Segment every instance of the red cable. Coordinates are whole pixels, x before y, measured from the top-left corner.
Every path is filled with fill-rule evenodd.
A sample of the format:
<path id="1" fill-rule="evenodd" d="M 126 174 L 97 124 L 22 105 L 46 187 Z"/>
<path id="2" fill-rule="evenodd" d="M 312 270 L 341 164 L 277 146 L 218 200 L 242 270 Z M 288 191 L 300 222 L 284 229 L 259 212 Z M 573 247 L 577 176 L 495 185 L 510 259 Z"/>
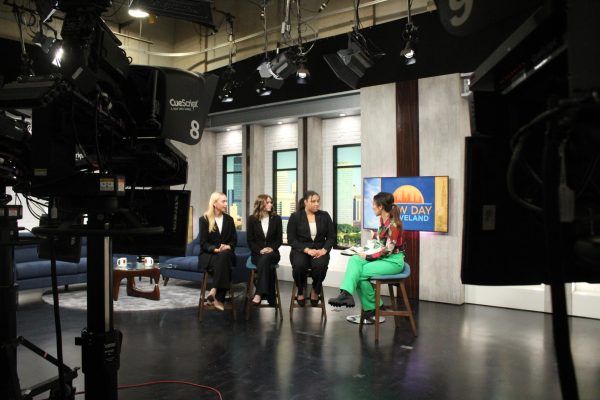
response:
<path id="1" fill-rule="evenodd" d="M 141 387 L 157 385 L 162 384 L 179 384 L 202 388 L 215 392 L 218 396 L 220 400 L 223 400 L 222 394 L 216 389 L 212 387 L 194 383 L 190 382 L 174 380 L 161 380 L 159 381 L 151 381 L 139 384 L 123 385 L 118 387 L 118 390 L 124 389 L 137 388 Z M 76 395 L 80 395 L 85 393 L 85 391 L 77 392 Z"/>

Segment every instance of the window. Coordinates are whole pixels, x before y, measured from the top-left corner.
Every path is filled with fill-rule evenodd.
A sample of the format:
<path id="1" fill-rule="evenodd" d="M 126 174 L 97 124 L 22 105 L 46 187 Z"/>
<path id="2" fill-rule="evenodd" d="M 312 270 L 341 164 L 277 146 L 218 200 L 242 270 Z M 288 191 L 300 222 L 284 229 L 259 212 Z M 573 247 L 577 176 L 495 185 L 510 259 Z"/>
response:
<path id="1" fill-rule="evenodd" d="M 361 237 L 362 206 L 361 181 L 361 149 L 360 145 L 344 145 L 342 146 L 334 146 L 333 150 L 334 174 L 333 178 L 334 196 L 334 204 L 333 217 L 336 228 L 337 246 L 342 247 L 348 247 L 356 245 L 360 245 Z"/>
<path id="2" fill-rule="evenodd" d="M 229 208 L 229 213 L 234 220 L 235 224 L 237 230 L 242 230 L 242 224 L 241 210 L 242 202 L 242 158 L 241 154 L 235 154 L 231 155 L 223 155 L 223 192 L 226 194 Z"/>
<path id="3" fill-rule="evenodd" d="M 282 150 L 273 152 L 273 199 L 276 212 L 281 216 L 283 228 L 283 242 L 287 244 L 287 225 L 290 215 L 296 211 L 297 197 L 297 149 L 291 150 Z"/>

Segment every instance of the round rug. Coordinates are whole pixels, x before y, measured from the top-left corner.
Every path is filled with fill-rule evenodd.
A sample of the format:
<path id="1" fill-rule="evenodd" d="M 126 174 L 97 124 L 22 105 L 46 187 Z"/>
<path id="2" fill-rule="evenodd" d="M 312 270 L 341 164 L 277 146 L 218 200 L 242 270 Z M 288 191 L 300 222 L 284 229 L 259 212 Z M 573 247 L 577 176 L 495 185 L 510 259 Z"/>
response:
<path id="1" fill-rule="evenodd" d="M 127 296 L 126 290 L 125 279 L 120 288 L 119 296 L 117 301 L 113 301 L 113 309 L 115 312 L 126 311 L 141 311 L 171 309 L 197 307 L 200 294 L 200 287 L 187 284 L 174 284 L 171 280 L 167 286 L 159 285 L 160 291 L 160 300 L 151 300 L 143 298 Z M 87 291 L 85 288 L 81 290 L 61 291 L 59 294 L 59 306 L 65 308 L 87 310 Z M 142 290 L 149 291 L 153 287 L 148 280 L 144 279 L 142 282 L 137 281 L 135 286 Z M 52 292 L 46 292 L 42 297 L 43 301 L 49 304 L 53 304 Z"/>

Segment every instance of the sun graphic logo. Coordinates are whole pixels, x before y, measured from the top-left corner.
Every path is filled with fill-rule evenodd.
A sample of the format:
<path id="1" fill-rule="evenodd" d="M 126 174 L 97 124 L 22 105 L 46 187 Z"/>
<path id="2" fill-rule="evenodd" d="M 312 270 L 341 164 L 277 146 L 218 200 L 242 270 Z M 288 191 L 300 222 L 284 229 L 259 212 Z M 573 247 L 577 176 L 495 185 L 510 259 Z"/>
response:
<path id="1" fill-rule="evenodd" d="M 393 194 L 395 203 L 408 204 L 420 204 L 424 203 L 424 197 L 421 192 L 418 188 L 412 185 L 404 185 L 399 187 L 395 190 Z"/>
<path id="2" fill-rule="evenodd" d="M 431 203 L 426 203 L 422 192 L 416 187 L 412 185 L 402 185 L 395 190 L 393 194 L 395 203 L 399 205 L 400 211 L 400 216 L 403 221 L 420 222 L 428 222 L 430 219 L 430 215 L 433 208 Z"/>

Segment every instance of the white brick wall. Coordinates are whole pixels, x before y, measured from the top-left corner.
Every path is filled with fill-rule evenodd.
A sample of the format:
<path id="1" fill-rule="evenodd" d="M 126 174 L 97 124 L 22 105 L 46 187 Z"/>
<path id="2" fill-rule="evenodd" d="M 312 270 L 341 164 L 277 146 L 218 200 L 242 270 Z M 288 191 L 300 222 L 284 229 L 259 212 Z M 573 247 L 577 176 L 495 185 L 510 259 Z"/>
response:
<path id="1" fill-rule="evenodd" d="M 272 173 L 273 161 L 272 152 L 276 150 L 297 149 L 298 145 L 298 127 L 296 122 L 287 124 L 268 126 L 264 128 L 265 158 L 265 165 L 264 172 L 265 180 L 264 193 L 273 195 L 273 184 Z"/>
<path id="2" fill-rule="evenodd" d="M 322 128 L 323 132 L 323 192 L 321 195 L 321 208 L 330 213 L 333 217 L 333 146 L 352 144 L 360 144 L 361 138 L 361 129 L 360 116 L 343 117 L 323 120 Z"/>
<path id="3" fill-rule="evenodd" d="M 233 131 L 218 133 L 216 137 L 216 191 L 223 191 L 222 183 L 223 179 L 222 175 L 223 169 L 223 155 L 236 154 L 242 154 L 242 130 L 231 130 Z"/>

